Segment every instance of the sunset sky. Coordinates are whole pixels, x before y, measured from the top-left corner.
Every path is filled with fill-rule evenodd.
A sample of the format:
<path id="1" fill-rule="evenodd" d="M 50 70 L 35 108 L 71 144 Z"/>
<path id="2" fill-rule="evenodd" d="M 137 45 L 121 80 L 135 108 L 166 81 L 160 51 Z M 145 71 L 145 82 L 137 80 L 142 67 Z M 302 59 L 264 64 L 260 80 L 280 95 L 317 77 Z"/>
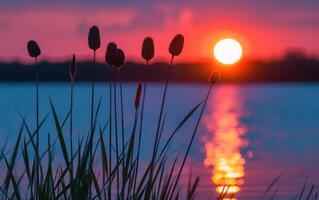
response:
<path id="1" fill-rule="evenodd" d="M 91 53 L 87 46 L 87 33 L 91 25 L 98 25 L 101 31 L 102 39 L 102 47 L 98 52 L 98 57 L 102 62 L 106 44 L 111 41 L 116 42 L 126 53 L 128 58 L 135 61 L 140 61 L 140 50 L 142 41 L 145 36 L 150 36 L 154 38 L 156 49 L 156 60 L 165 60 L 168 56 L 168 45 L 172 37 L 177 33 L 182 33 L 185 37 L 185 50 L 179 59 L 183 61 L 199 61 L 208 60 L 212 55 L 212 45 L 221 37 L 233 37 L 240 41 L 244 47 L 244 54 L 247 59 L 267 59 L 283 55 L 286 50 L 298 48 L 305 50 L 307 54 L 319 56 L 319 0 L 248 0 L 240 1 L 220 0 L 216 1 L 208 0 L 179 0 L 175 1 L 167 0 L 158 0 L 154 1 L 144 0 L 92 0 L 88 1 L 82 0 L 72 0 L 68 1 L 56 0 L 1 0 L 0 7 L 0 61 L 12 62 L 17 60 L 26 62 L 29 60 L 26 51 L 26 44 L 29 39 L 37 40 L 42 48 L 43 55 L 42 59 L 53 60 L 62 60 L 70 57 L 71 53 L 76 53 L 81 59 L 85 59 Z"/>

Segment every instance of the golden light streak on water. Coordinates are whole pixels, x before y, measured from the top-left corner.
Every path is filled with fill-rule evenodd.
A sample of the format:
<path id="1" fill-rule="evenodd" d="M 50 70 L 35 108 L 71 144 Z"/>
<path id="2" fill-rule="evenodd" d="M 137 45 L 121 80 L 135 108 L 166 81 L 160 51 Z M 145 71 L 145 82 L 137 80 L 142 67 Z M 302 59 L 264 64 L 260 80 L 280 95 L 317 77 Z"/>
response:
<path id="1" fill-rule="evenodd" d="M 215 186 L 215 190 L 219 194 L 223 193 L 226 194 L 224 200 L 236 200 L 235 195 L 240 192 L 241 187 L 244 183 L 245 169 L 244 171 L 245 160 L 241 153 L 241 149 L 247 146 L 248 142 L 242 137 L 246 132 L 245 127 L 240 122 L 240 118 L 243 113 L 243 107 L 236 88 L 229 86 L 217 88 L 213 97 L 210 101 L 208 114 L 205 118 L 205 124 L 209 132 L 209 136 L 205 143 L 205 151 L 206 155 L 204 163 L 209 167 L 213 167 L 211 179 Z"/>

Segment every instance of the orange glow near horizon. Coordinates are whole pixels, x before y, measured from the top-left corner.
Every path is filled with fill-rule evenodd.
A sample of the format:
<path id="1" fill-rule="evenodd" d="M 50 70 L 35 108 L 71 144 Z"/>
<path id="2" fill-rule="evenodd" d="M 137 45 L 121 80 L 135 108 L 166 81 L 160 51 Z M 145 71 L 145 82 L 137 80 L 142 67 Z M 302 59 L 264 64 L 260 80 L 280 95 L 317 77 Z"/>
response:
<path id="1" fill-rule="evenodd" d="M 0 18 L 0 35 L 1 41 L 0 52 L 0 61 L 11 62 L 30 62 L 26 50 L 26 42 L 31 39 L 36 40 L 39 44 L 43 53 L 39 61 L 59 62 L 68 61 L 74 52 L 80 61 L 91 59 L 91 52 L 87 45 L 87 37 L 88 29 L 93 25 L 100 26 L 102 47 L 97 53 L 97 60 L 103 63 L 106 46 L 108 42 L 116 42 L 126 53 L 128 60 L 136 62 L 143 62 L 140 53 L 141 44 L 144 38 L 148 36 L 153 37 L 156 50 L 153 62 L 169 62 L 170 58 L 168 51 L 169 43 L 175 34 L 180 33 L 185 36 L 185 47 L 177 62 L 211 62 L 213 44 L 224 38 L 232 37 L 243 45 L 245 60 L 266 60 L 283 57 L 290 48 L 297 48 L 312 56 L 319 56 L 319 49 L 317 36 L 319 32 L 319 28 L 312 22 L 319 16 L 315 10 L 297 10 L 285 7 L 274 12 L 271 19 L 259 2 L 234 3 L 228 4 L 223 2 L 207 1 L 207 5 L 214 5 L 196 8 L 205 4 L 199 4 L 195 1 L 185 2 L 185 6 L 179 6 L 178 2 L 167 3 L 163 2 L 154 2 L 147 5 L 148 12 L 145 12 L 145 6 L 138 3 L 121 4 L 101 2 L 79 3 L 51 2 L 46 6 L 47 2 L 40 3 L 21 0 L 22 4 L 18 5 L 15 1 L 8 1 L 12 6 L 5 5 L 1 7 Z M 298 19 L 306 23 L 296 23 Z"/>
<path id="2" fill-rule="evenodd" d="M 206 126 L 211 135 L 209 141 L 205 143 L 205 147 L 206 157 L 204 163 L 207 166 L 213 166 L 211 181 L 216 185 L 215 189 L 218 194 L 224 193 L 226 195 L 224 200 L 235 200 L 235 195 L 240 192 L 241 187 L 244 183 L 244 177 L 245 173 L 244 170 L 245 160 L 241 153 L 241 149 L 247 146 L 247 141 L 242 137 L 246 132 L 245 127 L 240 124 L 240 118 L 242 114 L 242 107 L 240 101 L 240 99 L 237 94 L 236 88 L 228 87 L 218 91 L 217 87 L 211 107 L 214 108 L 213 112 L 206 116 L 205 121 Z"/>

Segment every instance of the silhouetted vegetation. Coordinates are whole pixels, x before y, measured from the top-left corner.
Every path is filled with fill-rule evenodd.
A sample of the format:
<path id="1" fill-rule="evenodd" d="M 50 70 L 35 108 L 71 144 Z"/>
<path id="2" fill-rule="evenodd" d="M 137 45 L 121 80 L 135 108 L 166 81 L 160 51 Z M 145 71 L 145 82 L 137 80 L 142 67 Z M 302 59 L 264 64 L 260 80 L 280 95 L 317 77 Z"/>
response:
<path id="1" fill-rule="evenodd" d="M 76 58 L 75 54 L 67 67 L 49 67 L 46 63 L 38 64 L 37 59 L 41 53 L 39 45 L 34 41 L 28 42 L 27 47 L 29 56 L 35 59 L 35 64 L 28 68 L 24 68 L 20 65 L 16 71 L 22 77 L 16 76 L 20 81 L 33 79 L 36 74 L 36 128 L 31 128 L 22 115 L 21 127 L 14 145 L 7 148 L 1 148 L 0 157 L 0 163 L 4 168 L 4 180 L 1 180 L 0 191 L 0 199 L 7 199 L 106 199 L 180 199 L 182 186 L 180 180 L 186 161 L 213 86 L 217 83 L 219 76 L 211 79 L 209 90 L 204 100 L 200 102 L 181 118 L 174 131 L 170 133 L 166 141 L 163 137 L 163 129 L 165 121 L 167 90 L 173 65 L 174 58 L 182 53 L 184 41 L 184 37 L 180 34 L 176 35 L 170 44 L 169 51 L 171 58 L 169 68 L 166 72 L 165 87 L 160 105 L 158 121 L 156 123 L 156 132 L 147 134 L 154 134 L 153 146 L 150 160 L 146 160 L 143 168 L 139 168 L 143 117 L 143 112 L 145 104 L 147 80 L 144 76 L 144 90 L 142 95 L 142 84 L 138 83 L 134 104 L 135 112 L 133 126 L 128 128 L 132 133 L 125 135 L 125 119 L 123 107 L 121 68 L 125 61 L 125 55 L 123 50 L 117 47 L 116 43 L 109 43 L 105 53 L 105 63 L 102 70 L 101 65 L 96 65 L 96 52 L 100 46 L 100 35 L 98 27 L 92 26 L 88 35 L 88 45 L 93 51 L 93 63 L 87 63 L 81 68 L 76 63 Z M 44 81 L 48 77 L 58 77 L 62 76 L 61 80 L 70 82 L 70 109 L 66 116 L 60 119 L 53 102 L 50 97 L 50 106 L 56 133 L 48 133 L 41 129 L 48 118 L 39 116 L 39 77 L 43 77 Z M 89 130 L 87 134 L 75 138 L 73 134 L 74 94 L 74 85 L 82 73 L 85 81 L 89 81 L 87 74 L 91 74 L 90 80 L 92 84 L 91 97 Z M 168 162 L 169 149 L 174 137 L 180 130 L 197 111 L 200 113 L 184 152 L 176 155 L 172 163 Z M 101 97 L 95 106 L 95 79 L 103 80 L 102 76 L 95 76 L 102 73 L 106 77 L 113 77 L 108 81 L 109 89 L 109 115 L 101 124 L 97 121 L 102 103 Z M 141 53 L 147 64 L 154 57 L 154 46 L 153 41 L 149 36 L 143 43 Z M 188 188 L 184 196 L 190 200 L 194 198 L 199 179 L 197 177 L 195 182 L 189 181 Z M 118 83 L 120 87 L 120 108 L 118 111 L 118 93 L 116 92 Z M 47 134 L 47 141 L 39 141 L 40 134 Z M 46 148 L 40 148 L 40 143 L 46 143 Z M 19 67 L 28 71 L 19 72 Z M 64 130 L 68 123 L 70 129 Z M 60 156 L 55 156 L 58 151 Z"/>

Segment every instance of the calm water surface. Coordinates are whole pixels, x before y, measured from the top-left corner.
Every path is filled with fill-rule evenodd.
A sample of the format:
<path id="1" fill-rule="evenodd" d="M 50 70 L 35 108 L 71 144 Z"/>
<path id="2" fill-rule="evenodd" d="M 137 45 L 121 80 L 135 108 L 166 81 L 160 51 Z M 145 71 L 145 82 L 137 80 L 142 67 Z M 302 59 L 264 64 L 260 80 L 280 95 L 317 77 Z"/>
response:
<path id="1" fill-rule="evenodd" d="M 296 195 L 301 189 L 308 173 L 310 183 L 319 183 L 319 174 L 318 170 L 319 162 L 319 85 L 313 84 L 293 84 L 289 85 L 281 84 L 267 85 L 218 85 L 211 95 L 185 170 L 187 174 L 191 169 L 193 174 L 201 177 L 198 199 L 206 199 L 222 190 L 222 184 L 230 183 L 229 193 L 235 193 L 237 199 L 255 199 L 261 196 L 271 181 L 282 172 L 282 177 L 270 195 L 278 188 L 278 199 L 284 199 Z M 17 135 L 21 124 L 21 116 L 25 116 L 30 126 L 34 128 L 35 109 L 34 84 L 1 84 L 0 113 L 0 143 L 1 147 L 7 140 L 10 147 Z M 208 85 L 191 85 L 173 84 L 169 87 L 166 111 L 167 122 L 164 128 L 164 137 L 170 134 L 188 111 L 204 98 Z M 49 107 L 49 96 L 54 103 L 61 119 L 68 113 L 69 101 L 69 86 L 64 84 L 41 84 L 40 88 L 41 96 L 41 116 L 49 115 L 42 130 L 42 145 L 45 146 L 45 137 L 49 134 L 56 135 Z M 145 116 L 145 131 L 142 149 L 144 159 L 148 159 L 154 135 L 163 85 L 159 84 L 153 84 L 148 86 Z M 89 132 L 90 84 L 76 84 L 75 89 L 75 115 L 74 119 L 75 133 L 80 136 Z M 124 84 L 126 133 L 132 128 L 136 84 Z M 174 144 L 171 148 L 172 152 L 184 152 L 198 115 L 195 115 L 179 133 Z M 101 111 L 99 115 L 99 124 L 103 125 L 106 121 L 108 113 L 108 91 L 106 85 L 100 84 L 97 88 L 96 105 L 100 97 L 102 102 Z M 187 181 L 187 175 L 182 181 Z"/>

